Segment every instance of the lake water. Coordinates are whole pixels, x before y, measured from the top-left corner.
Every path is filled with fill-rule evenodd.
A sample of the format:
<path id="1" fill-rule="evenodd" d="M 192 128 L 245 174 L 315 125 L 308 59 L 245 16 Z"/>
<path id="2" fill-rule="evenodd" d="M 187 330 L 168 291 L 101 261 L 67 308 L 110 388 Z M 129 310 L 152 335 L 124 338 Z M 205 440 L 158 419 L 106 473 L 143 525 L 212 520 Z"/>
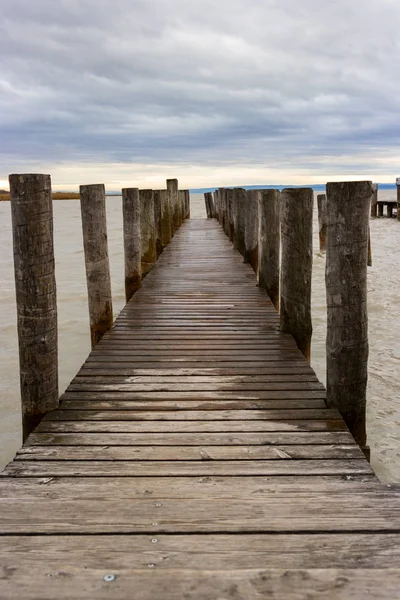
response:
<path id="1" fill-rule="evenodd" d="M 384 482 L 400 482 L 400 242 L 400 221 L 387 218 L 371 220 L 371 231 L 373 266 L 368 269 L 368 293 L 370 346 L 367 424 L 372 466 Z M 79 201 L 55 201 L 54 206 L 56 266 L 58 297 L 59 334 L 60 394 L 65 389 L 86 358 L 90 350 L 87 300 Z M 0 469 L 11 459 L 21 444 L 18 356 L 10 207 L 10 202 L 0 202 L 0 337 Z M 325 257 L 319 253 L 317 218 L 315 210 L 314 219 L 314 253 L 312 307 L 313 326 L 312 365 L 321 381 L 325 382 L 325 356 L 326 310 L 324 277 Z M 107 197 L 107 213 L 114 310 L 116 316 L 124 304 L 124 277 L 121 197 Z M 203 195 L 193 194 L 191 198 L 192 218 L 205 218 Z M 394 198 L 395 190 L 380 191 L 380 199 Z"/>

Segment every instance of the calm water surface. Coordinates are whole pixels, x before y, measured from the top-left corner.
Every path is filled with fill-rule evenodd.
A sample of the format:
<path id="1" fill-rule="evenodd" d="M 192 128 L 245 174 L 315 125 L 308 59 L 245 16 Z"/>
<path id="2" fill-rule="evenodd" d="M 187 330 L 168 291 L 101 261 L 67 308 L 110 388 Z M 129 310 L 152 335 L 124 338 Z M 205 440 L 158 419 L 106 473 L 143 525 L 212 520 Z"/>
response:
<path id="1" fill-rule="evenodd" d="M 383 481 L 400 482 L 400 247 L 400 222 L 394 219 L 376 219 L 371 222 L 373 265 L 368 271 L 368 289 L 370 348 L 368 398 L 368 439 L 372 453 L 372 466 Z M 79 201 L 56 201 L 54 205 L 56 268 L 58 296 L 59 334 L 60 394 L 65 389 L 86 358 L 90 350 L 87 300 Z M 12 459 L 21 442 L 18 359 L 10 206 L 10 202 L 0 202 L 0 340 L 0 469 Z M 312 365 L 321 381 L 325 382 L 325 355 L 326 311 L 324 277 L 325 257 L 319 253 L 317 219 L 314 214 L 314 253 L 312 302 L 313 326 Z M 114 310 L 116 316 L 124 304 L 124 278 L 121 197 L 107 197 L 107 213 Z M 191 198 L 192 218 L 205 218 L 203 196 L 194 193 Z M 379 199 L 393 198 L 395 191 L 381 191 Z"/>

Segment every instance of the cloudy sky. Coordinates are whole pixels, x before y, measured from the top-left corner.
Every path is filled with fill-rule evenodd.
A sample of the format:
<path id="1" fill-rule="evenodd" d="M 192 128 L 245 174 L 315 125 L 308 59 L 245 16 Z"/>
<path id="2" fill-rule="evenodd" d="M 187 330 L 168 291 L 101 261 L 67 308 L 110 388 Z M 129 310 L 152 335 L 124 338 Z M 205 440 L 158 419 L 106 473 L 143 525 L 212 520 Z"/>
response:
<path id="1" fill-rule="evenodd" d="M 178 177 L 184 187 L 249 184 L 320 183 L 334 179 L 370 179 L 389 183 L 400 174 L 400 0 L 149 0 L 2 0 L 0 20 L 0 136 L 0 187 L 5 187 L 10 172 L 50 172 L 55 189 L 73 189 L 81 183 L 105 182 L 110 190 L 124 186 L 161 187 L 166 177 Z"/>

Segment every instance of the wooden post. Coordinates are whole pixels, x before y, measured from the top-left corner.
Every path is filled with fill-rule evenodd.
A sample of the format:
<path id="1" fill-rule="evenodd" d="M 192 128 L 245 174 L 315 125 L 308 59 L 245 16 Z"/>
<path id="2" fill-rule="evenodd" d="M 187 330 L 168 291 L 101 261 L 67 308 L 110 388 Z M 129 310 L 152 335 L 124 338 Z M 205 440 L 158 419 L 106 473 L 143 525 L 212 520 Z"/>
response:
<path id="1" fill-rule="evenodd" d="M 168 196 L 167 190 L 160 190 L 154 193 L 159 195 L 159 200 L 157 199 L 160 203 L 161 209 L 160 220 L 160 238 L 161 248 L 164 249 L 171 241 L 171 219 L 170 204 Z"/>
<path id="2" fill-rule="evenodd" d="M 234 239 L 235 235 L 234 230 L 234 218 L 233 195 L 233 189 L 226 189 L 227 215 L 227 234 L 230 240 L 234 243 Z"/>
<path id="3" fill-rule="evenodd" d="M 326 194 L 317 194 L 318 214 L 319 232 L 319 236 L 320 250 L 321 252 L 326 250 L 326 241 L 327 219 L 327 203 Z"/>
<path id="4" fill-rule="evenodd" d="M 363 448 L 366 443 L 366 425 L 365 421 L 368 354 L 367 273 L 368 229 L 372 188 L 372 182 L 327 183 L 328 211 L 328 224 L 326 270 L 327 307 L 328 313 L 326 346 L 327 354 L 327 404 L 339 410 L 356 441 Z"/>
<path id="5" fill-rule="evenodd" d="M 179 206 L 181 225 L 185 221 L 186 217 L 186 195 L 185 190 L 179 190 L 178 192 Z"/>
<path id="6" fill-rule="evenodd" d="M 145 277 L 157 261 L 156 242 L 155 217 L 154 214 L 154 199 L 153 190 L 147 189 L 145 190 L 139 190 L 140 206 L 141 238 L 141 255 L 142 277 Z"/>
<path id="7" fill-rule="evenodd" d="M 387 216 L 388 218 L 392 218 L 393 216 L 393 205 L 391 204 L 387 204 Z"/>
<path id="8" fill-rule="evenodd" d="M 368 251 L 367 266 L 372 266 L 372 257 L 371 240 L 371 236 L 370 225 L 368 225 Z"/>
<path id="9" fill-rule="evenodd" d="M 397 197 L 397 220 L 400 220 L 400 178 L 398 178 L 396 179 Z"/>
<path id="10" fill-rule="evenodd" d="M 313 190 L 309 188 L 291 188 L 281 191 L 281 235 L 282 243 L 280 305 L 280 326 L 282 331 L 292 335 L 298 347 L 307 359 L 310 360 L 311 339 L 312 335 L 311 308 L 312 243 L 313 199 Z"/>
<path id="11" fill-rule="evenodd" d="M 380 217 L 383 217 L 384 211 L 384 205 L 382 204 L 378 204 L 377 207 L 378 211 L 378 215 L 376 216 Z"/>
<path id="12" fill-rule="evenodd" d="M 58 364 L 57 311 L 55 269 L 53 238 L 53 222 L 51 180 L 49 175 L 33 174 L 14 174 L 9 176 L 13 234 L 14 263 L 19 347 L 20 379 L 23 441 L 33 431 L 45 414 L 58 407 Z"/>
<path id="13" fill-rule="evenodd" d="M 80 194 L 86 274 L 88 294 L 91 340 L 92 348 L 96 345 L 107 331 L 112 327 L 113 321 L 112 299 L 107 237 L 105 191 L 104 184 L 80 185 Z"/>
<path id="14" fill-rule="evenodd" d="M 167 179 L 166 182 L 168 192 L 169 190 L 171 201 L 172 217 L 174 230 L 174 234 L 178 230 L 182 223 L 181 217 L 181 213 L 179 205 L 178 184 L 178 179 Z"/>
<path id="15" fill-rule="evenodd" d="M 258 269 L 258 208 L 259 198 L 261 193 L 260 190 L 247 190 L 246 195 L 247 201 L 245 215 L 245 245 L 244 262 L 249 263 L 257 275 Z"/>
<path id="16" fill-rule="evenodd" d="M 218 190 L 219 206 L 219 212 L 220 216 L 219 221 L 224 231 L 225 231 L 226 213 L 226 192 L 225 188 L 219 188 Z"/>
<path id="17" fill-rule="evenodd" d="M 186 219 L 190 219 L 191 218 L 190 203 L 190 190 L 185 190 L 185 217 Z"/>
<path id="18" fill-rule="evenodd" d="M 371 201 L 371 217 L 374 218 L 377 216 L 377 212 L 378 192 L 378 184 L 373 184 L 373 195 Z"/>
<path id="19" fill-rule="evenodd" d="M 141 286 L 142 273 L 141 268 L 141 238 L 140 207 L 139 190 L 136 188 L 124 188 L 122 192 L 123 220 L 124 240 L 125 274 L 125 293 L 127 303 L 133 295 Z"/>
<path id="20" fill-rule="evenodd" d="M 280 194 L 279 190 L 272 189 L 262 191 L 259 200 L 259 232 L 258 236 L 259 240 L 259 287 L 264 288 L 277 310 L 279 309 L 279 284 L 280 262 Z"/>
<path id="21" fill-rule="evenodd" d="M 218 221 L 219 222 L 221 221 L 220 206 L 220 202 L 219 191 L 217 188 L 214 192 L 214 201 L 215 217 Z"/>
<path id="22" fill-rule="evenodd" d="M 233 193 L 233 215 L 235 235 L 234 244 L 235 247 L 243 257 L 245 253 L 245 222 L 247 201 L 246 190 L 242 188 L 234 188 Z"/>
<path id="23" fill-rule="evenodd" d="M 211 219 L 212 217 L 212 194 L 209 192 L 208 192 L 204 194 L 206 211 L 207 219 Z"/>
<path id="24" fill-rule="evenodd" d="M 155 227 L 156 249 L 156 254 L 158 258 L 162 252 L 163 248 L 161 240 L 162 235 L 161 228 L 161 223 L 162 199 L 161 190 L 156 190 L 153 192 L 154 208 L 154 223 Z"/>

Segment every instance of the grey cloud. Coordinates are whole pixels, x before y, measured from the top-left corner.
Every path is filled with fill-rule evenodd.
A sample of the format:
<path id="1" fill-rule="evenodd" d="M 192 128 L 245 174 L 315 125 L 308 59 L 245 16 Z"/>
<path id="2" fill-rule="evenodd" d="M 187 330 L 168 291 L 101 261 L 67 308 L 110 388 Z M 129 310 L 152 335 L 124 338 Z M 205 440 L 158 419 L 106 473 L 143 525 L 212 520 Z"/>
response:
<path id="1" fill-rule="evenodd" d="M 364 166 L 370 169 L 377 150 L 387 149 L 398 156 L 400 140 L 398 113 L 400 86 L 396 76 L 400 55 L 398 32 L 400 5 L 392 0 L 339 0 L 327 4 L 316 0 L 113 0 L 34 0 L 3 0 L 0 30 L 0 131 L 2 140 L 0 169 L 5 175 L 10 164 L 40 160 L 44 162 L 83 160 L 126 162 L 143 160 L 157 162 L 233 164 L 237 163 L 310 164 L 325 170 L 326 164 L 320 157 L 369 153 Z"/>

